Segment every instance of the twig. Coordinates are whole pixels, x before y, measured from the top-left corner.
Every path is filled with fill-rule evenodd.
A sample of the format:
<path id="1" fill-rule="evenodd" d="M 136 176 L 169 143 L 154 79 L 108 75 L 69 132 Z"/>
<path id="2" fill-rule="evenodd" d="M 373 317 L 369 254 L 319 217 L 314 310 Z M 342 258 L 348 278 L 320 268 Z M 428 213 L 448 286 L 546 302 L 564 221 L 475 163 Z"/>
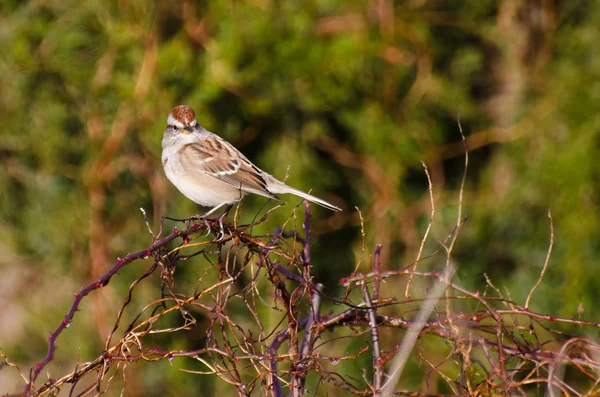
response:
<path id="1" fill-rule="evenodd" d="M 352 273 L 352 277 L 356 276 L 363 259 L 365 251 L 365 236 L 364 219 L 359 207 L 355 206 L 357 212 L 359 217 L 361 230 L 361 250 L 360 255 L 357 261 L 354 269 Z M 341 279 L 339 282 L 347 287 L 343 297 L 341 301 L 346 303 L 351 292 L 351 288 L 350 283 L 344 284 Z"/>
<path id="2" fill-rule="evenodd" d="M 318 336 L 318 332 L 315 328 L 316 324 L 320 321 L 320 311 L 322 300 L 322 293 L 324 286 L 323 284 L 317 283 L 311 297 L 311 308 L 305 329 L 305 333 L 301 344 L 300 353 L 300 363 L 302 363 L 302 368 L 298 368 L 298 365 L 296 365 L 297 372 L 293 376 L 300 379 L 292 382 L 292 385 L 299 384 L 299 387 L 292 390 L 292 396 L 300 396 L 305 384 L 309 363 L 306 361 L 311 359 L 310 358 L 313 348 Z"/>
<path id="3" fill-rule="evenodd" d="M 308 200 L 304 200 L 305 208 L 305 217 L 302 225 L 305 231 L 305 237 L 303 250 L 304 268 L 304 279 L 307 284 L 311 282 L 311 257 L 310 253 L 311 233 L 311 217 L 310 204 Z"/>
<path id="4" fill-rule="evenodd" d="M 420 245 L 416 260 L 412 266 L 412 270 L 416 270 L 418 264 L 421 259 L 422 254 L 432 226 L 435 213 L 435 205 L 433 195 L 433 186 L 430 174 L 427 165 L 423 162 L 421 162 L 425 172 L 428 182 L 428 187 L 429 195 L 431 206 L 431 210 L 428 225 L 425 232 Z M 409 292 L 411 284 L 413 277 L 413 273 L 410 273 L 405 290 L 405 297 L 409 298 Z"/>
<path id="5" fill-rule="evenodd" d="M 529 307 L 530 300 L 536 288 L 541 284 L 542 280 L 547 268 L 553 247 L 554 243 L 554 233 L 553 220 L 552 215 L 550 210 L 548 210 L 548 215 L 550 222 L 550 241 L 549 246 L 544 264 L 539 277 L 536 283 L 532 288 L 529 293 L 525 305 L 525 309 L 528 309 Z"/>
<path id="6" fill-rule="evenodd" d="M 288 338 L 288 332 L 289 331 L 285 330 L 277 334 L 270 345 L 268 350 L 271 357 L 270 362 L 270 369 L 269 373 L 270 381 L 269 383 L 274 397 L 283 397 L 283 392 L 280 381 L 277 375 L 277 351 L 282 343 Z"/>
<path id="7" fill-rule="evenodd" d="M 457 121 L 462 141 L 465 159 L 463 173 L 460 187 L 459 192 L 459 197 L 458 199 L 459 203 L 457 211 L 457 221 L 456 225 L 458 226 L 462 221 L 462 205 L 463 201 L 464 189 L 466 183 L 467 173 L 469 161 L 469 154 L 468 150 L 467 141 L 463 132 L 462 126 L 459 117 Z"/>
<path id="8" fill-rule="evenodd" d="M 364 219 L 359 207 L 355 207 L 359 217 L 361 229 L 361 238 L 362 242 L 361 249 L 361 253 L 353 271 L 353 275 L 357 274 L 364 255 L 365 249 L 365 236 Z M 347 291 L 346 296 L 348 295 L 349 291 Z"/>
<path id="9" fill-rule="evenodd" d="M 309 355 L 316 340 L 315 337 L 316 333 L 313 326 L 320 321 L 320 311 L 322 300 L 322 292 L 324 288 L 324 284 L 316 283 L 315 290 L 311 296 L 311 309 L 305 329 L 305 335 L 302 342 L 300 351 L 301 359 L 304 360 Z"/>
<path id="10" fill-rule="evenodd" d="M 378 327 L 377 320 L 376 308 L 373 307 L 371 299 L 366 282 L 363 280 L 362 285 L 363 294 L 368 314 L 369 322 L 372 338 L 372 349 L 374 378 L 374 395 L 377 395 L 382 386 L 383 374 L 383 364 L 380 360 L 381 352 L 380 348 Z"/>
<path id="11" fill-rule="evenodd" d="M 381 244 L 377 244 L 374 254 L 373 267 L 373 271 L 375 275 L 374 282 L 373 295 L 373 299 L 377 301 L 379 298 L 381 279 L 380 268 L 381 256 L 382 246 Z"/>
<path id="12" fill-rule="evenodd" d="M 150 226 L 146 211 L 145 210 L 144 208 L 140 207 L 140 211 L 142 212 L 145 223 L 146 226 L 149 232 L 153 239 L 153 241 L 156 240 L 156 237 L 153 232 Z"/>

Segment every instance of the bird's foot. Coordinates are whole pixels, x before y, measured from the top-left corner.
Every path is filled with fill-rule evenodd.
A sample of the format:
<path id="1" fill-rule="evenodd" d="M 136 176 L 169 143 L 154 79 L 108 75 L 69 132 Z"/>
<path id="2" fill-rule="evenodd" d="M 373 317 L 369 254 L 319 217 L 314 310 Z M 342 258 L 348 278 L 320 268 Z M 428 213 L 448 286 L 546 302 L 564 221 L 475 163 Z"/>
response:
<path id="1" fill-rule="evenodd" d="M 216 222 L 219 226 L 219 233 L 217 237 L 216 241 L 220 241 L 224 239 L 225 237 L 225 232 L 224 221 L 225 221 L 230 208 L 229 207 L 228 209 L 216 219 Z"/>
<path id="2" fill-rule="evenodd" d="M 207 237 L 209 235 L 214 232 L 215 234 L 215 241 L 220 241 L 224 239 L 225 235 L 225 229 L 224 222 L 226 218 L 227 213 L 224 213 L 215 219 L 211 219 L 204 215 L 197 215 L 186 218 L 186 224 L 188 228 L 193 221 L 198 221 L 203 222 L 206 228 L 207 232 L 203 237 Z"/>
<path id="3" fill-rule="evenodd" d="M 216 234 L 216 241 L 221 241 L 225 236 L 225 227 L 224 222 L 227 216 L 233 205 L 232 204 L 228 204 L 225 210 L 218 218 L 214 219 L 210 219 L 209 216 L 213 214 L 217 209 L 221 207 L 226 204 L 224 204 L 217 206 L 204 214 L 200 214 L 194 215 L 184 219 L 179 219 L 167 217 L 163 219 L 167 219 L 180 222 L 184 222 L 187 228 L 188 228 L 192 225 L 193 221 L 199 221 L 203 222 L 207 230 L 207 234 L 203 237 L 206 237 L 212 232 L 217 224 L 219 228 L 214 230 Z"/>
<path id="4" fill-rule="evenodd" d="M 198 214 L 189 217 L 184 220 L 185 223 L 188 228 L 189 228 L 193 221 L 198 220 L 204 220 L 205 224 L 206 222 L 206 217 L 207 216 Z"/>

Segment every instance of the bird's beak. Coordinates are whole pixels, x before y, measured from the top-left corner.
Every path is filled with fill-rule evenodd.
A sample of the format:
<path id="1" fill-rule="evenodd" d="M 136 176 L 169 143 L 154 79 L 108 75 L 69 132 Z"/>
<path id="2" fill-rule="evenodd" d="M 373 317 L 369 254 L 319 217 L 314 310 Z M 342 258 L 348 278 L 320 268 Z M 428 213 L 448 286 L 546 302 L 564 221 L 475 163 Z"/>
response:
<path id="1" fill-rule="evenodd" d="M 189 133 L 193 131 L 193 127 L 188 125 L 186 126 L 184 126 L 183 131 L 184 135 L 185 134 Z"/>

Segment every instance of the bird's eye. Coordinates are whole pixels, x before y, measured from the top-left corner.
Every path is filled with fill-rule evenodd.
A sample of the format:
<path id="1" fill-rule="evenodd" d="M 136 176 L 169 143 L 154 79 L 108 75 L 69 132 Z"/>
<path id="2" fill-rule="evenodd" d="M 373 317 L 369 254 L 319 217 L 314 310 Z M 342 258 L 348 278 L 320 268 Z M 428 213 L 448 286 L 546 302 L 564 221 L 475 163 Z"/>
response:
<path id="1" fill-rule="evenodd" d="M 179 129 L 176 125 L 172 125 L 170 126 L 173 130 L 177 131 Z"/>

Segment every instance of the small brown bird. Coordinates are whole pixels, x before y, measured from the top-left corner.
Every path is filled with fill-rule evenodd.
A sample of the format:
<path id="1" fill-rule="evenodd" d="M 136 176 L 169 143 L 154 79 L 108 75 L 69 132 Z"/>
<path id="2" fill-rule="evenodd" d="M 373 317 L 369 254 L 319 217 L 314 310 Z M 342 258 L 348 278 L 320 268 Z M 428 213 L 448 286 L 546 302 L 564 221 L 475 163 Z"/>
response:
<path id="1" fill-rule="evenodd" d="M 334 211 L 342 211 L 339 207 L 319 198 L 289 186 L 257 167 L 227 141 L 205 129 L 196 122 L 194 110 L 188 106 L 182 105 L 174 108 L 168 116 L 167 125 L 162 142 L 162 162 L 167 178 L 188 198 L 201 206 L 212 207 L 203 217 L 210 215 L 223 206 L 228 205 L 226 212 L 233 203 L 240 201 L 244 195 L 251 193 L 278 200 L 277 194 L 290 193 Z"/>

